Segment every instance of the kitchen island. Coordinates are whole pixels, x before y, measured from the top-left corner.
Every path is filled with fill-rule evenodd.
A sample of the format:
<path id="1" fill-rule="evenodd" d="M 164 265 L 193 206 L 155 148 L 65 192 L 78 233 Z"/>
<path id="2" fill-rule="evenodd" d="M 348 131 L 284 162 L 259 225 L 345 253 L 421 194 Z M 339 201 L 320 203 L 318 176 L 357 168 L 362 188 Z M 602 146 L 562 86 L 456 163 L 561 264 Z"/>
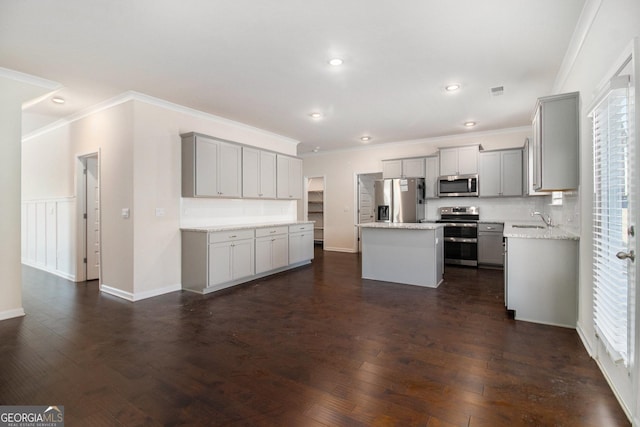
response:
<path id="1" fill-rule="evenodd" d="M 435 288 L 439 286 L 443 279 L 444 263 L 443 225 L 435 223 L 387 223 L 378 222 L 357 225 L 362 229 L 362 278 Z"/>

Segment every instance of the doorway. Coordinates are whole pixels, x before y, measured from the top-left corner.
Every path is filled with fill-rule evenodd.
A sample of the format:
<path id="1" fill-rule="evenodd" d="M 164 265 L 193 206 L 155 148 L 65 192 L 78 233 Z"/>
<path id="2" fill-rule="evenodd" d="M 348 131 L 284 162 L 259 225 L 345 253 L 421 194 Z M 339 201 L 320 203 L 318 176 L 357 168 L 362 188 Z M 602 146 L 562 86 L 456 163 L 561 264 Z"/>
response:
<path id="1" fill-rule="evenodd" d="M 307 220 L 311 221 L 315 221 L 314 226 L 314 245 L 322 247 L 324 246 L 324 224 L 325 190 L 324 177 L 311 177 L 307 179 L 307 190 L 306 194 L 307 202 Z"/>
<path id="2" fill-rule="evenodd" d="M 374 182 L 378 179 L 382 179 L 382 173 L 369 173 L 365 174 L 357 174 L 357 218 L 358 224 L 373 222 L 375 221 L 375 197 Z M 358 227 L 357 240 L 358 253 L 362 251 L 361 231 Z"/>
<path id="3" fill-rule="evenodd" d="M 92 280 L 96 280 L 100 279 L 101 241 L 100 190 L 100 176 L 99 157 L 97 153 L 79 157 L 82 170 L 82 175 L 80 181 L 79 208 L 82 220 L 80 223 L 83 238 L 81 247 L 83 248 L 82 261 L 84 265 L 84 280 L 88 281 Z"/>

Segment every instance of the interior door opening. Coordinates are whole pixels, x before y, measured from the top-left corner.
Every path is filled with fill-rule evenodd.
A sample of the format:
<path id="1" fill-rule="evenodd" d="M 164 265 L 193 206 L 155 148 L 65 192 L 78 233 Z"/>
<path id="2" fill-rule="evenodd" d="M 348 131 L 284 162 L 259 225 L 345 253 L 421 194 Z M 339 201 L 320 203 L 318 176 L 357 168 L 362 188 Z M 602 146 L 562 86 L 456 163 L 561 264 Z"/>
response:
<path id="1" fill-rule="evenodd" d="M 382 179 L 382 172 L 376 173 L 358 174 L 357 179 L 357 218 L 358 224 L 373 222 L 375 221 L 375 196 L 374 183 L 376 179 Z M 362 229 L 358 228 L 357 239 L 357 245 L 359 254 L 362 251 L 361 230 Z"/>
<path id="2" fill-rule="evenodd" d="M 100 276 L 101 243 L 100 234 L 100 193 L 99 164 L 97 155 L 93 155 L 83 158 L 84 168 L 84 208 L 83 218 L 84 222 L 84 249 L 85 281 L 98 280 Z"/>
<path id="3" fill-rule="evenodd" d="M 314 245 L 324 248 L 324 233 L 325 229 L 324 224 L 325 188 L 324 177 L 311 177 L 307 179 L 307 220 L 314 221 Z"/>

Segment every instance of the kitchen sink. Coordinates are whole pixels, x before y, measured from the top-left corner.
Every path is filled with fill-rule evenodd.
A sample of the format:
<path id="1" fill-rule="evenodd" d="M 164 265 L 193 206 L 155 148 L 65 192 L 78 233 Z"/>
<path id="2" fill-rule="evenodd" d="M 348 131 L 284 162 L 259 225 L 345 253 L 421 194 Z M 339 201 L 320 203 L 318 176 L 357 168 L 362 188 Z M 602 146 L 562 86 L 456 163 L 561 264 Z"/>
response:
<path id="1" fill-rule="evenodd" d="M 536 225 L 529 225 L 515 224 L 517 225 L 512 225 L 513 228 L 533 229 L 545 229 L 548 227 Z"/>

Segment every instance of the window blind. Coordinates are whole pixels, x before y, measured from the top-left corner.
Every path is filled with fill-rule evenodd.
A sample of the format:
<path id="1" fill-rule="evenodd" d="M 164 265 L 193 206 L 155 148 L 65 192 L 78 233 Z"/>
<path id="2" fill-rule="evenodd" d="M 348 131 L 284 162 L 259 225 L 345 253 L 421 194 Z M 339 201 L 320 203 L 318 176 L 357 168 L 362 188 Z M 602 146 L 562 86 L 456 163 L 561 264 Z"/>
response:
<path id="1" fill-rule="evenodd" d="M 629 95 L 629 76 L 620 76 L 612 80 L 611 89 L 591 113 L 593 129 L 594 189 L 593 222 L 593 238 L 594 322 L 598 336 L 615 362 L 629 365 L 630 345 L 629 323 L 630 317 L 629 303 L 630 290 L 628 284 L 628 261 L 618 259 L 615 253 L 628 250 L 629 204 L 629 125 L 631 110 Z"/>

